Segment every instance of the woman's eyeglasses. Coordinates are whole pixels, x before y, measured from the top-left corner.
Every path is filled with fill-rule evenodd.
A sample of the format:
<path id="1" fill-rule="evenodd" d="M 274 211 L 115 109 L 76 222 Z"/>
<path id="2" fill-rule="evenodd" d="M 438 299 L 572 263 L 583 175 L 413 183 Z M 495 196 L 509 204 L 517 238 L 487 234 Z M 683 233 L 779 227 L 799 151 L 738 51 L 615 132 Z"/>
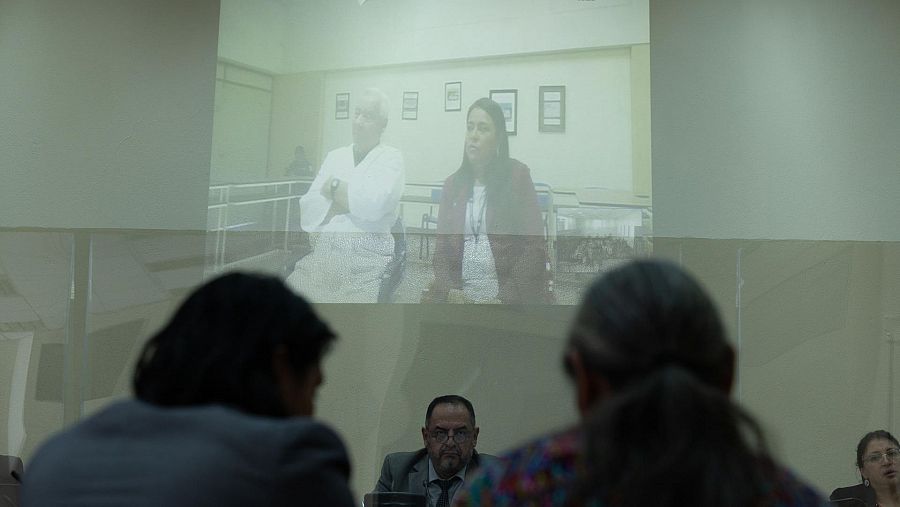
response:
<path id="1" fill-rule="evenodd" d="M 864 458 L 864 462 L 868 464 L 875 464 L 879 463 L 886 458 L 890 462 L 897 462 L 900 458 L 900 449 L 893 448 L 883 452 L 878 452 L 868 455 Z"/>

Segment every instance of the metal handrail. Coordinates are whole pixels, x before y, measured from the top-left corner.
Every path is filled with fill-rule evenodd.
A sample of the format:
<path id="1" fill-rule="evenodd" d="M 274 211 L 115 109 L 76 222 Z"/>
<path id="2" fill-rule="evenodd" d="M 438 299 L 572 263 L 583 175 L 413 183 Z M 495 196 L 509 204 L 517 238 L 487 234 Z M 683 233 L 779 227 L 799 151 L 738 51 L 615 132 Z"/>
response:
<path id="1" fill-rule="evenodd" d="M 293 201 L 303 196 L 295 187 L 302 184 L 309 185 L 313 179 L 294 179 L 273 181 L 210 185 L 209 192 L 218 194 L 208 205 L 208 212 L 216 212 L 216 224 L 207 231 L 216 233 L 216 243 L 214 255 L 215 270 L 225 269 L 225 252 L 228 231 L 234 228 L 229 222 L 229 210 L 241 206 L 249 206 L 270 203 L 285 202 L 284 217 L 284 249 L 289 249 L 289 233 L 292 229 L 291 216 Z M 551 264 L 550 268 L 555 273 L 557 260 L 555 254 L 558 231 L 557 217 L 559 208 L 572 206 L 558 203 L 555 195 L 570 195 L 568 191 L 557 191 L 549 184 L 539 182 L 534 184 L 536 193 L 547 196 L 547 201 L 541 210 L 547 214 L 544 225 L 548 254 Z M 270 188 L 279 194 L 268 197 L 245 199 L 235 199 L 235 193 L 239 190 L 253 189 Z M 425 189 L 435 190 L 443 187 L 442 183 L 409 182 L 405 184 L 406 189 L 415 189 L 420 192 Z M 404 191 L 400 199 L 400 209 L 402 214 L 404 204 L 421 204 L 423 195 L 411 194 Z M 273 206 L 272 232 L 279 232 L 274 226 L 278 221 L 278 206 Z M 590 203 L 583 203 L 579 201 L 577 207 L 591 208 L 599 206 Z M 641 206 L 620 205 L 609 206 L 620 208 L 648 208 Z"/>
<path id="2" fill-rule="evenodd" d="M 288 233 L 291 229 L 291 213 L 292 201 L 299 198 L 303 195 L 294 189 L 295 184 L 308 184 L 310 180 L 284 180 L 263 182 L 213 185 L 209 187 L 210 193 L 218 192 L 218 199 L 213 203 L 208 204 L 208 211 L 216 211 L 216 226 L 208 228 L 208 232 L 215 232 L 216 238 L 213 257 L 214 261 L 214 270 L 219 271 L 223 270 L 225 266 L 225 255 L 228 232 L 236 227 L 234 226 L 247 224 L 229 224 L 229 210 L 233 207 L 285 202 L 284 219 L 284 250 L 288 249 L 289 237 Z M 287 194 L 246 200 L 231 200 L 235 190 L 240 189 L 265 188 L 274 187 L 277 192 L 281 186 L 287 186 Z M 273 208 L 272 232 L 279 232 L 274 226 L 278 221 L 278 210 L 277 206 Z"/>

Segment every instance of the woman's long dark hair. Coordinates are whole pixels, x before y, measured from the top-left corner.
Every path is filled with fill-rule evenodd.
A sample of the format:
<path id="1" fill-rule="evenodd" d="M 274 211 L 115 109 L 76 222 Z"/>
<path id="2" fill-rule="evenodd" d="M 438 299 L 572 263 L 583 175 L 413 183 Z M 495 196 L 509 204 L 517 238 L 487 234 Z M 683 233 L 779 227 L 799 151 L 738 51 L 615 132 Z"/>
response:
<path id="1" fill-rule="evenodd" d="M 278 417 L 286 415 L 273 365 L 273 355 L 280 346 L 285 349 L 287 362 L 296 375 L 303 375 L 318 363 L 334 339 L 334 334 L 317 316 L 305 300 L 292 292 L 277 278 L 253 274 L 231 273 L 213 280 L 193 292 L 176 312 L 168 324 L 147 342 L 140 354 L 133 379 L 133 389 L 138 399 L 161 406 L 179 406 L 221 404 L 251 414 Z"/>
<path id="2" fill-rule="evenodd" d="M 727 397 L 733 373 L 733 354 L 717 311 L 704 290 L 684 270 L 669 262 L 642 260 L 617 268 L 595 282 L 586 294 L 570 337 L 569 348 L 580 356 L 586 369 L 608 380 L 613 394 L 597 404 L 585 418 L 586 470 L 580 494 L 604 498 L 611 506 L 756 506 L 762 500 L 773 471 L 759 427 L 752 418 Z"/>
<path id="3" fill-rule="evenodd" d="M 490 117 L 495 130 L 498 146 L 497 157 L 486 167 L 484 176 L 487 204 L 499 212 L 508 209 L 504 201 L 507 196 L 507 183 L 510 176 L 510 160 L 508 135 L 505 128 L 505 118 L 502 110 L 498 103 L 487 97 L 482 97 L 474 102 L 467 111 L 467 122 L 469 116 L 474 109 L 481 109 Z M 470 189 L 474 184 L 475 179 L 473 170 L 465 151 L 464 146 L 462 161 L 457 173 L 462 179 L 462 188 Z"/>

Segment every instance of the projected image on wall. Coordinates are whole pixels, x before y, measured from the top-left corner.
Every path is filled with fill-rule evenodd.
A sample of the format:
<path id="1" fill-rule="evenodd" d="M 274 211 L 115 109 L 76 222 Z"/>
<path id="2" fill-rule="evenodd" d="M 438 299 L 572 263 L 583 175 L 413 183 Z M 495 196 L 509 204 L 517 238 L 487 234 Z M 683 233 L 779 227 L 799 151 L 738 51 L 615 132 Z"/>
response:
<path id="1" fill-rule="evenodd" d="M 320 303 L 452 303 L 573 304 L 596 273 L 652 251 L 648 30 L 644 2 L 535 2 L 525 10 L 512 0 L 481 5 L 477 21 L 462 8 L 406 1 L 359 4 L 352 1 L 278 4 L 290 14 L 275 17 L 274 11 L 244 12 L 242 7 L 223 1 L 212 156 L 207 270 L 210 274 L 232 269 L 253 269 L 279 273 L 295 290 Z M 260 30 L 273 22 L 282 30 Z"/>

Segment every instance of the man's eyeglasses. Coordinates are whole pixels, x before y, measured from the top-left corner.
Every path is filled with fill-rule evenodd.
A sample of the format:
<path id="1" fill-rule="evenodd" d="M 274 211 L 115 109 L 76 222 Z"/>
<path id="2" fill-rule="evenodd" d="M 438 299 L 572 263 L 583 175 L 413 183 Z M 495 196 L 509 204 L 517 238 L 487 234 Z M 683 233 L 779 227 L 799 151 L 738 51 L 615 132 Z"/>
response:
<path id="1" fill-rule="evenodd" d="M 865 463 L 870 464 L 876 464 L 881 462 L 885 458 L 890 462 L 897 462 L 900 458 L 900 449 L 893 448 L 883 452 L 877 452 L 869 455 L 864 458 Z"/>
<path id="2" fill-rule="evenodd" d="M 442 444 L 446 442 L 451 438 L 458 444 L 462 444 L 468 441 L 470 437 L 470 433 L 464 430 L 455 431 L 452 437 L 449 435 L 447 431 L 441 430 L 435 430 L 430 433 L 431 440 Z"/>

